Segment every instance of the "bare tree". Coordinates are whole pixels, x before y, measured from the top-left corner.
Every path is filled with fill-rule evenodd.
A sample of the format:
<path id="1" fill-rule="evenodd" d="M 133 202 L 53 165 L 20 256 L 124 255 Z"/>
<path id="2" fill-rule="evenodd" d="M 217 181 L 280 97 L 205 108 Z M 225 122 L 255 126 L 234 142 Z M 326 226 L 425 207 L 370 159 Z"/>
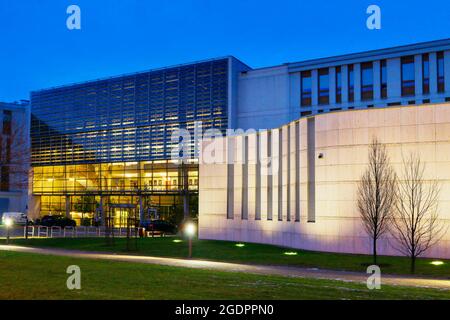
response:
<path id="1" fill-rule="evenodd" d="M 377 242 L 382 235 L 388 230 L 388 224 L 391 217 L 392 217 L 395 199 L 396 175 L 390 164 L 386 149 L 375 137 L 369 147 L 368 162 L 368 167 L 363 174 L 359 183 L 357 205 L 365 230 L 372 240 L 372 251 L 374 264 L 377 264 Z"/>
<path id="2" fill-rule="evenodd" d="M 7 191 L 23 191 L 28 189 L 28 184 L 30 176 L 30 146 L 28 138 L 28 133 L 26 124 L 22 122 L 14 122 L 6 128 L 3 128 L 3 132 L 0 133 L 0 166 L 2 169 L 1 189 Z"/>
<path id="3" fill-rule="evenodd" d="M 438 211 L 438 199 L 440 191 L 440 187 L 437 180 L 427 181 L 424 178 L 425 165 L 421 162 L 420 157 L 416 154 L 411 153 L 407 158 L 403 157 L 403 175 L 397 193 L 397 199 L 395 212 L 391 230 L 393 237 L 398 241 L 395 246 L 397 250 L 411 259 L 411 273 L 415 273 L 415 268 L 416 258 L 418 257 L 439 241 L 444 235 L 446 231 L 443 223 L 439 220 Z"/>

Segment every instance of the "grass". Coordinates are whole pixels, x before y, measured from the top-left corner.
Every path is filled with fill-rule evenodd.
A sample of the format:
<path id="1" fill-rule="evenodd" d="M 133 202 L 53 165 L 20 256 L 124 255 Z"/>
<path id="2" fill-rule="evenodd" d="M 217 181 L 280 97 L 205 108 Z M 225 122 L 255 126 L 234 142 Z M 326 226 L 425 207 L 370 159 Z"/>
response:
<path id="1" fill-rule="evenodd" d="M 215 271 L 111 261 L 85 259 L 24 253 L 0 251 L 0 299 L 190 299 L 327 299 L 450 299 L 450 291 L 421 288 L 411 288 L 392 286 L 382 286 L 381 290 L 368 290 L 364 284 L 327 280 L 307 279 L 273 276 L 265 276 L 241 273 Z M 81 290 L 68 290 L 66 286 L 67 275 L 66 270 L 69 265 L 78 265 L 81 270 Z"/>
<path id="2" fill-rule="evenodd" d="M 273 265 L 283 265 L 320 268 L 325 269 L 356 271 L 365 272 L 368 265 L 372 264 L 371 256 L 365 255 L 343 254 L 317 252 L 289 249 L 269 245 L 246 243 L 242 246 L 236 246 L 237 243 L 224 241 L 193 240 L 193 258 L 201 259 L 242 263 Z M 14 239 L 13 243 L 19 245 L 59 248 L 91 251 L 125 253 L 125 239 L 115 239 L 116 246 L 106 246 L 104 238 L 75 238 L 71 239 L 55 238 L 53 239 Z M 165 237 L 167 238 L 150 238 L 138 239 L 138 252 L 128 252 L 134 254 L 153 256 L 186 258 L 188 251 L 186 240 L 179 242 L 172 241 L 180 238 Z M 418 259 L 416 269 L 416 275 L 420 275 L 450 279 L 450 260 L 441 260 L 445 264 L 437 266 L 431 264 L 432 259 Z M 409 274 L 410 263 L 408 258 L 381 256 L 378 261 L 384 274 Z M 284 254 L 288 252 L 292 255 Z"/>

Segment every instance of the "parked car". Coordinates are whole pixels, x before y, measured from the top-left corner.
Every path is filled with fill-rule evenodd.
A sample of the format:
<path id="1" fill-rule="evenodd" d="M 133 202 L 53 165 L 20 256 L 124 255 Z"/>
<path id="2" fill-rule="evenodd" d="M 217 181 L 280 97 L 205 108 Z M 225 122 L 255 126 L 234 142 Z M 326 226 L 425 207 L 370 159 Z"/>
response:
<path id="1" fill-rule="evenodd" d="M 75 227 L 77 223 L 73 220 L 62 215 L 46 215 L 37 223 L 41 225 L 49 227 L 55 226 L 64 227 Z"/>
<path id="2" fill-rule="evenodd" d="M 11 219 L 12 223 L 15 225 L 25 225 L 27 220 L 27 216 L 25 213 L 17 212 L 4 212 L 2 216 L 2 224 L 5 224 L 5 220 L 7 219 Z"/>
<path id="3" fill-rule="evenodd" d="M 167 221 L 163 220 L 148 220 L 146 221 L 142 221 L 140 225 L 140 226 L 144 228 L 148 231 L 156 231 L 165 233 L 176 234 L 177 232 L 177 226 Z"/>

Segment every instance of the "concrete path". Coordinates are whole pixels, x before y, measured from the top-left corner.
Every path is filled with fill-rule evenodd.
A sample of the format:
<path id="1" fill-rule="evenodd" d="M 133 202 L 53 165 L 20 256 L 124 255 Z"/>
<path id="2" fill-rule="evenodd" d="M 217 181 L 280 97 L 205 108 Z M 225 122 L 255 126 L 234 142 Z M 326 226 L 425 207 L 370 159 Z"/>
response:
<path id="1" fill-rule="evenodd" d="M 368 275 L 364 273 L 354 272 L 339 271 L 283 266 L 276 266 L 252 265 L 200 260 L 194 260 L 171 258 L 144 256 L 128 255 L 93 252 L 47 248 L 38 248 L 8 245 L 0 245 L 0 250 L 7 251 L 73 257 L 80 258 L 97 259 L 139 263 L 153 264 L 179 267 L 203 269 L 232 272 L 242 272 L 255 274 L 274 275 L 293 277 L 324 279 L 355 282 L 366 283 Z M 418 277 L 389 275 L 382 275 L 382 284 L 389 285 L 435 288 L 446 290 L 450 290 L 450 280 Z"/>

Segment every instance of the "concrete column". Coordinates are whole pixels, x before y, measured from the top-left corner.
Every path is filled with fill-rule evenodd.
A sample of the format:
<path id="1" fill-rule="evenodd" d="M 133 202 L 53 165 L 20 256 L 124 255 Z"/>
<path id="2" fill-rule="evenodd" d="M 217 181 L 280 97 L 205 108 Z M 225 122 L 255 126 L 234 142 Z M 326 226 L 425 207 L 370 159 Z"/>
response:
<path id="1" fill-rule="evenodd" d="M 354 100 L 356 103 L 361 101 L 361 64 L 357 63 L 355 64 L 354 65 Z"/>
<path id="2" fill-rule="evenodd" d="M 390 99 L 397 99 L 401 98 L 401 62 L 400 58 L 396 58 L 392 59 L 387 59 L 387 90 L 388 88 L 387 97 Z"/>
<path id="3" fill-rule="evenodd" d="M 279 142 L 280 136 L 280 129 L 272 129 L 272 142 L 271 146 L 272 150 L 272 177 L 271 175 L 272 183 L 272 218 L 274 221 L 278 220 L 279 206 L 279 194 L 280 196 L 279 188 L 281 188 L 280 183 L 279 175 L 280 165 L 280 140 Z"/>
<path id="4" fill-rule="evenodd" d="M 415 70 L 415 94 L 419 96 L 423 94 L 423 80 L 422 61 L 422 55 L 419 54 L 414 56 Z"/>
<path id="5" fill-rule="evenodd" d="M 380 100 L 381 98 L 381 62 L 378 60 L 373 62 L 373 75 L 374 95 L 374 100 Z"/>
<path id="6" fill-rule="evenodd" d="M 341 77 L 342 87 L 342 101 L 343 103 L 348 102 L 348 67 L 349 66 L 345 65 L 341 67 L 341 71 L 342 79 Z"/>
<path id="7" fill-rule="evenodd" d="M 144 216 L 143 200 L 143 196 L 141 195 L 139 195 L 139 218 L 141 222 L 143 221 L 145 217 Z"/>
<path id="8" fill-rule="evenodd" d="M 438 90 L 437 77 L 437 56 L 435 52 L 429 54 L 429 62 L 430 68 L 429 66 L 430 72 L 430 94 L 436 94 Z"/>
<path id="9" fill-rule="evenodd" d="M 105 219 L 104 204 L 104 196 L 101 196 L 100 199 L 99 207 L 100 219 L 100 225 L 104 226 Z"/>
<path id="10" fill-rule="evenodd" d="M 330 105 L 334 106 L 336 103 L 336 69 L 335 67 L 331 67 L 330 69 L 329 67 L 329 97 Z"/>
<path id="11" fill-rule="evenodd" d="M 318 104 L 318 70 L 316 69 L 314 70 L 312 70 L 312 106 L 317 106 Z"/>
<path id="12" fill-rule="evenodd" d="M 260 196 L 261 201 L 260 206 L 260 216 L 262 221 L 267 220 L 268 206 L 269 202 L 268 197 L 269 178 L 271 177 L 267 174 L 268 165 L 267 167 L 268 159 L 268 131 L 263 131 L 260 135 L 259 149 L 260 155 L 260 164 L 261 168 L 260 172 L 261 186 Z"/>
<path id="13" fill-rule="evenodd" d="M 296 73 L 289 76 L 290 86 L 289 99 L 290 97 L 290 120 L 298 119 L 300 116 L 300 110 L 299 106 L 301 106 L 301 79 L 300 72 Z"/>

